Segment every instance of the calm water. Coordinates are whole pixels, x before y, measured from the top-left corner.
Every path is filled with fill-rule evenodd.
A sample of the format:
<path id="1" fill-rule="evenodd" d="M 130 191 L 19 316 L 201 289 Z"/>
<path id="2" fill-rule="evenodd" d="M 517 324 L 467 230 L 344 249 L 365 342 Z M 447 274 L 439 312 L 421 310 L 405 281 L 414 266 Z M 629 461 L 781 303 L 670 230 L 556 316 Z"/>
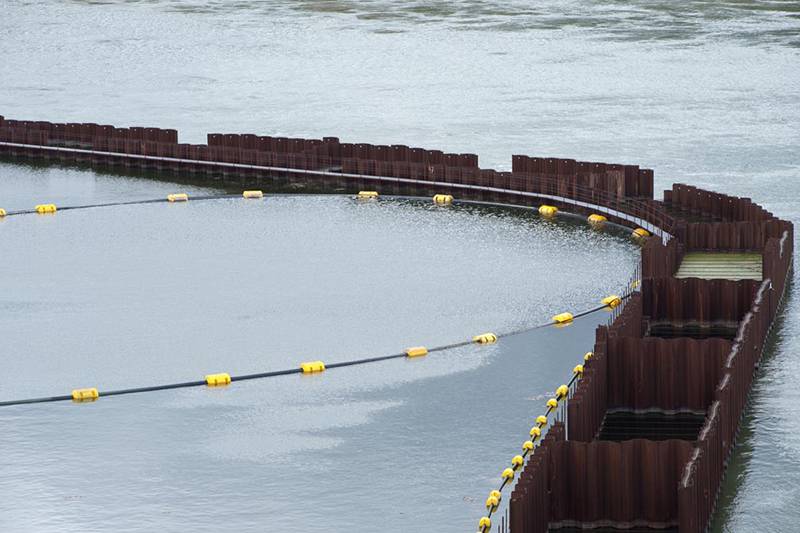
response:
<path id="1" fill-rule="evenodd" d="M 64 212 L 54 217 L 14 217 L 1 221 L 0 335 L 10 352 L 3 365 L 15 379 L 3 386 L 0 399 L 67 393 L 75 385 L 106 389 L 197 379 L 212 371 L 239 374 L 294 367 L 301 361 L 320 358 L 332 362 L 402 351 L 406 346 L 445 344 L 488 330 L 502 331 L 542 322 L 563 309 L 586 309 L 624 285 L 638 256 L 636 248 L 619 236 L 591 231 L 582 223 L 543 221 L 530 213 L 481 208 L 440 209 L 425 202 L 395 201 L 361 204 L 348 197 L 305 196 L 179 204 L 163 204 Z M 553 388 L 564 381 L 589 344 L 594 326 L 608 317 L 601 313 L 570 327 L 522 335 L 489 347 L 470 346 L 425 357 L 331 371 L 322 376 L 295 376 L 237 384 L 226 390 L 194 389 L 106 399 L 88 406 L 57 404 L 2 409 L 0 526 L 4 529 L 30 531 L 166 529 L 218 531 L 221 519 L 235 531 L 263 531 L 267 522 L 279 531 L 405 530 L 407 521 L 423 519 L 433 531 L 462 531 L 481 515 L 482 498 L 525 436 L 529 423 Z M 61 203 L 80 197 L 91 201 L 123 196 L 162 195 L 162 185 L 71 170 L 41 169 L 3 164 L 0 196 L 19 208 L 41 195 Z M 66 179 L 73 186 L 58 193 Z"/>
<path id="2" fill-rule="evenodd" d="M 199 142 L 209 130 L 302 136 L 338 135 L 345 141 L 404 143 L 480 154 L 482 165 L 509 169 L 512 152 L 633 163 L 655 168 L 657 190 L 679 180 L 754 198 L 783 218 L 800 221 L 800 9 L 796 2 L 494 2 L 318 1 L 296 2 L 6 2 L 0 20 L 0 114 L 20 118 L 177 127 L 185 141 Z M 492 212 L 438 211 L 403 203 L 359 209 L 342 199 L 325 198 L 90 211 L 47 219 L 8 219 L 2 229 L 3 337 L 7 363 L 17 376 L 0 388 L 2 397 L 70 389 L 76 379 L 104 385 L 201 375 L 209 370 L 271 367 L 310 352 L 331 358 L 444 339 L 546 315 L 555 307 L 586 301 L 628 275 L 636 254 L 620 242 L 605 240 L 587 250 L 597 235 Z M 536 396 L 550 389 L 591 341 L 591 325 L 584 322 L 565 335 L 522 337 L 490 348 L 456 351 L 416 364 L 390 363 L 316 378 L 250 383 L 216 394 L 201 390 L 103 401 L 89 407 L 49 406 L 4 412 L 0 524 L 11 530 L 129 529 L 150 525 L 215 529 L 215 518 L 260 531 L 267 520 L 279 531 L 388 530 L 472 531 L 484 492 L 520 441 Z M 796 385 L 800 304 L 792 297 L 755 387 L 751 414 L 724 493 L 719 531 L 796 531 L 800 520 L 800 390 Z M 0 204 L 26 206 L 57 194 L 68 200 L 163 195 L 163 184 L 2 165 Z"/>

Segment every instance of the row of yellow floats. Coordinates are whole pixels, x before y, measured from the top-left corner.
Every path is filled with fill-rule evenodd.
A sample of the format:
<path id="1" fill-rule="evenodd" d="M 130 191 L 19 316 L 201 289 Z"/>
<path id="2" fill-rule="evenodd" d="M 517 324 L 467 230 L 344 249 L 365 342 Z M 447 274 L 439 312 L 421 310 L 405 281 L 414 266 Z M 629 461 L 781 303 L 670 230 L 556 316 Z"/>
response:
<path id="1" fill-rule="evenodd" d="M 39 204 L 34 207 L 34 211 L 38 214 L 55 214 L 58 210 L 56 204 L 50 203 L 46 204 Z M 189 195 L 185 193 L 175 193 L 173 194 L 168 194 L 166 200 L 171 203 L 180 202 L 185 202 L 189 200 Z M 254 199 L 263 198 L 263 191 L 259 190 L 248 190 L 243 192 L 242 196 L 246 199 Z M 0 207 L 0 218 L 7 216 L 7 211 Z"/>
<path id="2" fill-rule="evenodd" d="M 569 396 L 570 386 L 582 377 L 584 369 L 583 365 L 591 359 L 593 352 L 588 352 L 584 355 L 583 364 L 576 365 L 573 369 L 573 376 L 568 384 L 563 384 L 556 389 L 554 397 L 547 400 L 545 413 L 536 417 L 534 424 L 529 431 L 530 439 L 523 442 L 521 449 L 522 453 L 511 458 L 511 466 L 504 469 L 501 474 L 501 483 L 499 488 L 490 492 L 485 502 L 487 514 L 479 519 L 478 526 L 478 533 L 487 533 L 491 528 L 492 523 L 491 519 L 492 515 L 498 508 L 502 499 L 502 491 L 508 484 L 513 483 L 516 473 L 525 463 L 526 458 L 534 453 L 536 443 L 541 439 L 542 431 L 548 423 L 548 416 Z"/>
<path id="3" fill-rule="evenodd" d="M 602 228 L 607 221 L 607 217 L 600 214 L 590 214 L 587 218 L 588 223 L 594 228 L 598 229 Z M 559 210 L 556 206 L 548 205 L 541 205 L 538 209 L 538 213 L 545 218 L 553 218 L 557 215 Z M 452 205 L 454 198 L 452 195 L 444 194 L 437 194 L 433 196 L 433 203 L 437 205 Z M 360 200 L 368 200 L 377 199 L 380 194 L 376 191 L 361 191 L 355 196 Z M 638 241 L 645 239 L 650 236 L 649 232 L 642 228 L 636 228 L 632 233 L 632 237 Z"/>
<path id="4" fill-rule="evenodd" d="M 177 193 L 173 194 L 169 194 L 167 197 L 167 201 L 172 203 L 177 202 L 185 202 L 189 200 L 188 194 L 184 193 Z M 263 191 L 259 190 L 246 190 L 242 192 L 242 197 L 246 199 L 259 199 L 264 197 Z"/>
<path id="5" fill-rule="evenodd" d="M 587 219 L 589 224 L 594 228 L 598 229 L 602 227 L 608 219 L 604 216 L 599 214 L 590 214 Z M 433 196 L 433 203 L 440 206 L 452 205 L 454 197 L 448 194 L 437 194 Z M 546 218 L 554 218 L 558 213 L 558 208 L 550 205 L 541 205 L 538 210 L 539 214 Z M 54 204 L 40 204 L 35 206 L 36 213 L 41 214 L 52 214 L 57 212 L 57 206 Z M 188 194 L 184 193 L 176 193 L 167 195 L 167 201 L 171 203 L 181 202 L 185 202 L 189 200 Z M 379 197 L 378 191 L 360 191 L 355 197 L 360 200 L 373 200 Z M 264 197 L 263 191 L 259 190 L 245 190 L 242 195 L 244 199 L 259 199 Z M 632 237 L 638 241 L 643 241 L 651 234 L 643 228 L 636 228 L 632 233 Z M 0 219 L 8 214 L 5 209 L 0 208 Z"/>
<path id="6" fill-rule="evenodd" d="M 34 211 L 39 214 L 51 214 L 56 213 L 58 207 L 54 204 L 39 204 L 34 207 Z M 7 216 L 7 211 L 0 207 L 0 218 Z"/>
<path id="7" fill-rule="evenodd" d="M 91 402 L 97 400 L 100 396 L 98 389 L 94 387 L 89 388 L 75 389 L 71 392 L 72 400 L 80 403 L 85 402 Z M 231 384 L 232 379 L 229 373 L 216 373 L 205 375 L 205 382 L 208 387 L 223 387 Z M 323 372 L 327 369 L 324 362 L 320 360 L 301 362 L 299 368 L 303 374 L 314 374 Z M 473 342 L 477 344 L 489 344 L 496 343 L 498 339 L 497 335 L 493 333 L 483 333 L 472 338 Z M 413 358 L 427 355 L 430 351 L 424 346 L 408 347 L 404 352 L 408 358 Z"/>
<path id="8" fill-rule="evenodd" d="M 97 388 L 72 389 L 72 399 L 77 402 L 87 402 L 96 400 L 100 396 Z M 230 385 L 232 381 L 230 374 L 226 373 L 218 373 L 205 375 L 206 386 L 217 387 Z M 314 374 L 326 371 L 326 364 L 320 360 L 301 362 L 299 368 L 303 374 Z M 493 344 L 497 342 L 499 337 L 494 333 L 488 332 L 471 337 L 474 344 Z M 552 324 L 557 327 L 569 324 L 574 320 L 573 313 L 563 312 L 552 317 Z M 408 347 L 404 352 L 407 358 L 416 358 L 428 355 L 429 349 L 424 346 Z M 600 300 L 606 307 L 613 309 L 622 303 L 622 298 L 616 295 L 611 295 Z"/>
<path id="9" fill-rule="evenodd" d="M 589 215 L 587 219 L 590 226 L 595 229 L 601 229 L 608 220 L 606 216 L 594 213 Z M 540 215 L 545 218 L 552 218 L 556 216 L 558 212 L 558 208 L 550 205 L 541 205 L 538 210 Z M 637 228 L 633 230 L 631 237 L 638 241 L 642 241 L 651 235 L 645 228 Z"/>

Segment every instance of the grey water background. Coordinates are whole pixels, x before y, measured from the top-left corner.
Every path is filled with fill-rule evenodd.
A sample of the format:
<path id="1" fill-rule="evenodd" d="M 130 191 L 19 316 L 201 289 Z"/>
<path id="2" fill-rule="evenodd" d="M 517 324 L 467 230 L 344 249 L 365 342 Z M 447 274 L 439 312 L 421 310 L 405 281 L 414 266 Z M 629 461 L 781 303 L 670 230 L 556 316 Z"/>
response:
<path id="1" fill-rule="evenodd" d="M 480 154 L 482 166 L 508 169 L 512 152 L 638 164 L 656 169 L 657 191 L 680 181 L 752 198 L 785 219 L 800 220 L 798 169 L 800 146 L 800 9 L 796 2 L 710 1 L 668 2 L 390 2 L 378 0 L 358 2 L 3 2 L 0 20 L 0 114 L 16 118 L 177 127 L 184 141 L 201 142 L 209 131 L 317 137 L 334 134 L 349 142 L 398 143 Z M 0 524 L 9 530 L 134 529 L 157 525 L 169 530 L 219 528 L 208 520 L 224 518 L 236 529 L 470 531 L 501 465 L 514 453 L 537 403 L 592 340 L 588 321 L 548 337 L 522 337 L 490 348 L 386 368 L 364 368 L 365 375 L 329 372 L 324 378 L 244 385 L 222 392 L 195 391 L 100 402 L 80 411 L 69 405 L 3 412 Z M 141 381 L 206 371 L 211 362 L 227 368 L 295 357 L 300 350 L 343 354 L 372 347 L 391 350 L 409 338 L 461 336 L 484 316 L 508 324 L 591 299 L 600 284 L 622 280 L 636 258 L 622 243 L 585 246 L 598 237 L 584 231 L 528 230 L 529 219 L 455 210 L 441 224 L 452 232 L 500 232 L 496 257 L 479 256 L 482 239 L 454 241 L 448 255 L 438 256 L 436 240 L 388 264 L 347 261 L 367 249 L 355 228 L 349 240 L 315 240 L 329 255 L 299 245 L 276 257 L 296 264 L 280 269 L 248 246 L 254 235 L 273 236 L 261 216 L 273 216 L 265 208 L 232 204 L 223 209 L 184 205 L 147 217 L 149 210 L 72 213 L 19 226 L 23 219 L 2 221 L 3 303 L 18 306 L 0 319 L 7 355 L 27 345 L 26 357 L 3 356 L 20 376 L 1 387 L 3 398 L 59 383 L 59 392 L 93 371 L 107 384 L 141 374 Z M 739 451 L 731 464 L 715 529 L 730 531 L 795 531 L 800 517 L 800 431 L 796 377 L 800 308 L 792 296 L 758 376 Z M 61 170 L 2 165 L 2 203 L 27 206 L 47 198 L 76 200 L 164 194 L 168 185 Z M 278 201 L 289 217 L 317 236 L 338 215 L 364 231 L 407 231 L 408 240 L 421 239 L 430 220 L 424 206 L 399 204 L 373 219 L 332 198 L 301 203 Z M 225 313 L 214 304 L 250 292 L 222 290 L 232 282 L 267 292 L 247 312 Z M 354 339 L 335 333 L 348 326 L 353 309 L 371 324 Z M 182 237 L 224 252 L 226 260 L 195 256 Z M 247 342 L 231 334 L 249 323 L 260 335 L 249 351 L 235 352 Z M 425 291 L 436 278 L 461 287 L 438 300 Z M 368 277 L 318 274 L 335 260 Z M 33 316 L 43 319 L 41 343 L 22 338 Z M 415 302 L 398 312 L 373 310 L 393 298 Z M 77 292 L 58 306 L 42 287 Z M 559 241 L 565 246 L 527 257 L 512 250 L 541 250 Z M 292 326 L 276 337 L 265 316 Z M 361 282 L 382 292 L 358 291 L 359 298 L 344 290 Z M 79 283 L 78 288 L 46 284 L 51 276 Z M 81 348 L 68 355 L 93 365 L 78 369 L 61 347 Z M 472 294 L 474 281 L 489 283 L 493 290 Z M 139 268 L 154 277 L 154 287 L 140 282 Z M 116 323 L 120 306 L 137 319 Z M 54 261 L 46 245 L 69 253 Z M 212 292 L 197 294 L 184 287 L 198 285 Z"/>

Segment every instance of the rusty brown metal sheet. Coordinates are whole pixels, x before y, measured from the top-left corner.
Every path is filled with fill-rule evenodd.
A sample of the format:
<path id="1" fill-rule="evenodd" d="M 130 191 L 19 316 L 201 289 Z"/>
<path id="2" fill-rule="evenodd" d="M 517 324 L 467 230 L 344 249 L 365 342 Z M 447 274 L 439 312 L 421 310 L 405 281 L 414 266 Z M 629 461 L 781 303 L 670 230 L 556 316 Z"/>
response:
<path id="1" fill-rule="evenodd" d="M 637 439 L 623 442 L 594 441 L 590 442 L 563 441 L 555 444 L 550 451 L 550 496 L 549 527 L 605 527 L 628 528 L 636 526 L 665 527 L 677 525 L 678 507 L 678 495 L 676 490 L 683 466 L 692 452 L 693 444 L 682 440 L 653 441 Z"/>
<path id="2" fill-rule="evenodd" d="M 636 410 L 656 409 L 666 411 L 703 411 L 712 403 L 724 362 L 731 350 L 733 342 L 721 338 L 698 340 L 687 338 L 670 339 L 629 337 L 614 337 L 609 339 L 607 347 L 607 375 L 608 407 Z"/>
<path id="3" fill-rule="evenodd" d="M 642 283 L 643 307 L 643 314 L 646 320 L 657 321 L 695 321 L 707 323 L 718 321 L 739 321 L 749 309 L 760 282 L 753 280 L 732 281 L 728 280 L 706 280 L 694 278 L 683 279 L 665 278 L 644 279 Z"/>

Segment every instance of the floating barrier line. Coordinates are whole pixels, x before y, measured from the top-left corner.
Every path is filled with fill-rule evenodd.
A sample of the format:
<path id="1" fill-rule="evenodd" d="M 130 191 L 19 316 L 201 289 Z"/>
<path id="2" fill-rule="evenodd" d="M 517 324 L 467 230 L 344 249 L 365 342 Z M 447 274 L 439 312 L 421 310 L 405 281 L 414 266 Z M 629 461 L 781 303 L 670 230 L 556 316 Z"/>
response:
<path id="1" fill-rule="evenodd" d="M 207 380 L 198 380 L 159 385 L 103 391 L 98 392 L 98 397 L 116 396 L 175 389 L 207 386 Z M 325 364 L 322 370 L 360 365 L 409 357 L 407 352 L 393 354 Z M 261 379 L 303 373 L 301 366 L 296 368 L 239 375 L 230 377 L 231 382 Z M 0 407 L 28 404 L 46 403 L 73 400 L 73 395 L 59 395 L 43 397 L 4 401 L 0 402 Z M 553 321 L 496 335 L 497 338 L 507 337 L 535 330 L 558 325 Z M 438 352 L 477 343 L 473 340 L 467 340 L 434 347 L 427 349 L 427 353 Z M 575 319 L 609 308 L 606 304 L 574 315 Z M 630 292 L 619 298 L 624 301 L 633 293 Z"/>
<path id="2" fill-rule="evenodd" d="M 529 455 L 534 455 L 537 443 L 541 444 L 542 436 L 542 431 L 548 423 L 548 417 L 554 410 L 558 409 L 562 402 L 568 400 L 573 385 L 583 375 L 584 367 L 582 363 L 574 367 L 572 376 L 568 383 L 558 387 L 555 392 L 555 396 L 549 399 L 546 403 L 547 408 L 544 414 L 537 417 L 534 425 L 530 431 L 530 440 L 523 442 L 522 453 L 513 457 L 510 468 L 505 468 L 501 475 L 502 481 L 498 489 L 491 491 L 486 501 L 487 514 L 479 519 L 478 526 L 478 533 L 488 533 L 491 529 L 491 517 L 498 510 L 502 496 L 502 490 L 513 482 L 517 471 L 523 467 Z M 584 355 L 583 364 L 588 363 L 593 355 L 591 351 Z M 619 300 L 615 307 L 631 294 L 627 294 Z"/>
<path id="3" fill-rule="evenodd" d="M 121 202 L 113 202 L 105 203 L 58 207 L 58 211 L 76 210 L 117 206 L 138 205 L 161 203 L 169 203 L 169 200 L 166 198 L 138 200 Z M 241 194 L 221 194 L 217 195 L 191 196 L 190 199 L 191 202 L 223 199 L 236 198 L 242 198 Z M 33 214 L 38 213 L 34 208 L 27 210 L 23 210 L 7 211 L 6 216 Z"/>

